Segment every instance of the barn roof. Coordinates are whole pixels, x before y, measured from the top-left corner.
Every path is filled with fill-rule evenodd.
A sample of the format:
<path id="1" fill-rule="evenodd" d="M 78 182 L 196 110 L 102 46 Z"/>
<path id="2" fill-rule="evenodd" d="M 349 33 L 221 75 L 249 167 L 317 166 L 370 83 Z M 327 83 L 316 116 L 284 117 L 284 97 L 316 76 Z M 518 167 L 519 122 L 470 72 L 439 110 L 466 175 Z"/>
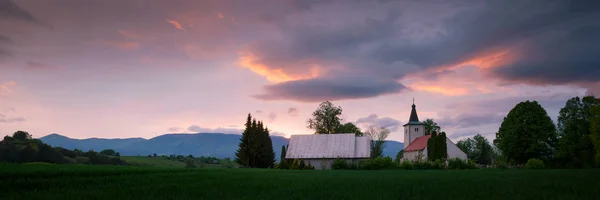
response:
<path id="1" fill-rule="evenodd" d="M 412 142 L 411 142 L 409 146 L 407 146 L 404 150 L 404 152 L 414 151 L 421 150 L 425 149 L 427 147 L 427 143 L 429 139 L 430 137 L 431 139 L 431 135 L 425 135 L 427 136 L 422 136 L 418 137 Z"/>
<path id="2" fill-rule="evenodd" d="M 366 137 L 356 137 L 354 133 L 347 134 L 325 134 L 303 135 L 293 135 L 291 136 L 288 149 L 286 153 L 286 159 L 295 159 L 302 158 L 306 159 L 311 158 L 366 158 L 370 157 L 370 140 Z"/>

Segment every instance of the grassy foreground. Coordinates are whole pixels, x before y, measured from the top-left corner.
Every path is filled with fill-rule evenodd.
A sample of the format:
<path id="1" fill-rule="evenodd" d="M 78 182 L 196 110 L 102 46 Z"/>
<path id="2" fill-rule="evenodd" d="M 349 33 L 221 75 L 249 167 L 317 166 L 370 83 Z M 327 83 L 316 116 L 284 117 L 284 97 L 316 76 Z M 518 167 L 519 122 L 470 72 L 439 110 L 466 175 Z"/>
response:
<path id="1" fill-rule="evenodd" d="M 420 171 L 395 170 L 387 171 L 299 171 L 244 169 L 185 169 L 137 167 L 60 165 L 0 165 L 0 199 L 161 199 L 365 199 L 529 199 L 600 199 L 600 170 L 512 170 Z"/>

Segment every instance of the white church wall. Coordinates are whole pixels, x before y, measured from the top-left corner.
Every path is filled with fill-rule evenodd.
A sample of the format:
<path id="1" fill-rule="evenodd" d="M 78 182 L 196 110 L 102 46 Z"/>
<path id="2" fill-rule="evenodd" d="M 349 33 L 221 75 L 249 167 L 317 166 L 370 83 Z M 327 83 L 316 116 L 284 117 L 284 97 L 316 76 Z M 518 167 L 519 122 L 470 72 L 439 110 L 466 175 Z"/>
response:
<path id="1" fill-rule="evenodd" d="M 454 144 L 450 139 L 446 138 L 447 147 L 448 159 L 455 158 L 459 158 L 465 160 L 467 159 L 467 155 Z"/>
<path id="2" fill-rule="evenodd" d="M 412 161 L 417 160 L 421 154 L 421 159 L 423 160 L 427 159 L 427 151 L 425 148 L 424 150 L 416 151 L 404 152 L 403 155 L 403 160 Z"/>

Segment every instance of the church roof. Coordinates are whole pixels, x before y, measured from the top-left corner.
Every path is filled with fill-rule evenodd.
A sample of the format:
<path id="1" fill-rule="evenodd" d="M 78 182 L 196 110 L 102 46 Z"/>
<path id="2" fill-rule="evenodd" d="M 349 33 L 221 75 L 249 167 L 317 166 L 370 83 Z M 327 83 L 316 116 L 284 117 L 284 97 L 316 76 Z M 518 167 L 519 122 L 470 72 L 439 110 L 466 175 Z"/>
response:
<path id="1" fill-rule="evenodd" d="M 431 135 L 427 135 L 425 136 L 418 137 L 412 142 L 411 142 L 409 146 L 407 146 L 404 150 L 404 152 L 416 151 L 425 149 L 427 147 L 427 143 L 428 141 L 431 137 Z"/>
<path id="2" fill-rule="evenodd" d="M 346 134 L 324 134 L 302 135 L 291 135 L 288 149 L 286 153 L 286 159 L 302 159 L 337 158 L 370 158 L 370 141 L 368 137 L 356 137 L 354 133 L 350 133 Z"/>
<path id="3" fill-rule="evenodd" d="M 424 123 L 419 121 L 419 119 L 417 113 L 415 104 L 413 103 L 411 112 L 409 120 L 410 121 L 406 124 L 402 126 L 411 125 L 423 125 Z"/>

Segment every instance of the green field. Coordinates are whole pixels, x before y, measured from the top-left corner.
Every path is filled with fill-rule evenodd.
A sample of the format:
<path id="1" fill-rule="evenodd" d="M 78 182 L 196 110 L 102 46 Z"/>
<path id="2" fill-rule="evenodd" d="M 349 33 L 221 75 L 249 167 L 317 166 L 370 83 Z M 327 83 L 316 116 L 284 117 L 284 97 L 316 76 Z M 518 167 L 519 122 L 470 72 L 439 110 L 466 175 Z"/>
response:
<path id="1" fill-rule="evenodd" d="M 182 168 L 186 167 L 184 162 L 169 160 L 158 158 L 150 158 L 146 156 L 121 156 L 120 158 L 130 164 L 141 165 L 145 165 L 157 167 L 167 167 L 178 168 Z"/>
<path id="2" fill-rule="evenodd" d="M 365 199 L 529 199 L 574 199 L 579 200 L 600 198 L 600 170 L 498 170 L 488 169 L 457 171 L 450 170 L 438 171 L 431 170 L 427 171 L 394 170 L 382 171 L 297 171 L 254 169 L 186 169 L 143 167 L 96 166 L 74 165 L 5 165 L 0 165 L 0 199 L 161 199 Z"/>

